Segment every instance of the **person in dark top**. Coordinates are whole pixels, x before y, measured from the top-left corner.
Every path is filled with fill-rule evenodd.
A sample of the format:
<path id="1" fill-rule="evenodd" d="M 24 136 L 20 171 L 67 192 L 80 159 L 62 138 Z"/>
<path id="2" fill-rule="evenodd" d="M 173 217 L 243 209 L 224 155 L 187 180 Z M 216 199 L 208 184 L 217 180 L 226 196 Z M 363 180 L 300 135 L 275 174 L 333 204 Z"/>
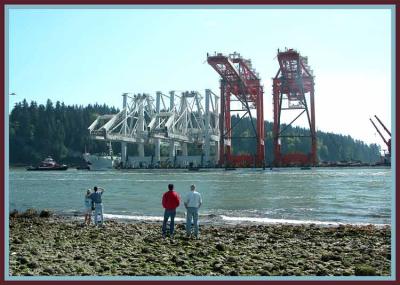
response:
<path id="1" fill-rule="evenodd" d="M 170 233 L 170 238 L 173 238 L 174 230 L 174 220 L 176 213 L 176 209 L 179 205 L 180 203 L 180 199 L 179 194 L 175 191 L 174 190 L 174 185 L 169 183 L 168 188 L 169 190 L 163 194 L 162 201 L 162 205 L 165 210 L 164 213 L 164 218 L 162 228 L 162 237 L 165 238 L 166 236 L 166 230 L 168 219 L 171 218 L 169 231 Z"/>
<path id="2" fill-rule="evenodd" d="M 89 197 L 93 202 L 95 206 L 95 211 L 94 220 L 96 225 L 103 225 L 103 212 L 102 195 L 105 190 L 105 189 L 95 186 L 94 188 L 94 192 L 89 195 Z"/>

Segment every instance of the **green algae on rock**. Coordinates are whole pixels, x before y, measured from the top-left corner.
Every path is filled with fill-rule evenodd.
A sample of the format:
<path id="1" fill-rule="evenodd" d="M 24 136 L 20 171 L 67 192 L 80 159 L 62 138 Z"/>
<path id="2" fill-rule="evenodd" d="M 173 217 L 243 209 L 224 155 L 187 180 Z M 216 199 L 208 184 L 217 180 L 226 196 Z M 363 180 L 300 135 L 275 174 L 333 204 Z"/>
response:
<path id="1" fill-rule="evenodd" d="M 41 218 L 37 215 L 14 215 L 10 220 L 10 234 L 9 243 L 10 274 L 15 276 L 179 276 L 313 276 L 390 275 L 391 263 L 391 227 L 358 226 L 348 225 L 336 227 L 323 227 L 304 225 L 201 225 L 201 236 L 199 240 L 186 238 L 183 224 L 178 224 L 173 242 L 161 237 L 161 223 L 125 223 L 108 220 L 105 227 L 83 226 L 81 221 L 55 216 Z"/>

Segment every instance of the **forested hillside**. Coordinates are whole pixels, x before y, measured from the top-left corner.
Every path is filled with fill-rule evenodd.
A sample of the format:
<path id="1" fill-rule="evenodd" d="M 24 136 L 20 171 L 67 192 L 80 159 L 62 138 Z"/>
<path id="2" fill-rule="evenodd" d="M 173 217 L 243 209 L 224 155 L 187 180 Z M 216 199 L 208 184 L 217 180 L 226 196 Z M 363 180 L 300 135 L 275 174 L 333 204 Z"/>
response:
<path id="1" fill-rule="evenodd" d="M 370 163 L 380 161 L 380 150 L 378 145 L 374 144 L 369 145 L 359 140 L 354 140 L 351 136 L 347 136 L 326 132 L 317 131 L 317 152 L 319 161 L 360 161 Z M 310 138 L 301 137 L 303 138 L 282 138 L 282 153 L 301 152 L 307 153 L 310 152 Z M 253 129 L 250 118 L 244 118 L 233 130 L 232 138 L 239 137 L 254 137 Z M 256 142 L 254 138 L 245 139 L 240 138 L 232 140 L 234 154 L 248 153 L 248 149 L 255 150 Z M 266 161 L 270 163 L 273 159 L 273 134 L 272 136 L 273 123 L 265 121 L 265 127 Z M 309 130 L 297 127 L 288 127 L 284 134 L 309 135 Z M 232 126 L 239 120 L 239 116 L 232 116 Z"/>
<path id="2" fill-rule="evenodd" d="M 58 160 L 70 162 L 74 161 L 78 162 L 81 158 L 85 148 L 93 152 L 105 152 L 107 148 L 106 144 L 89 139 L 88 128 L 99 114 L 109 114 L 119 112 L 113 107 L 109 107 L 105 105 L 89 105 L 85 107 L 76 105 L 68 106 L 56 101 L 55 107 L 49 99 L 46 105 L 39 105 L 35 102 L 28 103 L 25 99 L 21 102 L 16 104 L 12 110 L 9 117 L 9 131 L 10 143 L 9 148 L 11 164 L 30 164 L 39 162 L 49 155 Z"/>
<path id="3" fill-rule="evenodd" d="M 107 145 L 103 142 L 94 141 L 89 138 L 88 127 L 99 114 L 113 114 L 118 112 L 117 108 L 97 104 L 85 106 L 67 106 L 59 102 L 53 103 L 49 100 L 43 105 L 24 100 L 14 106 L 9 116 L 9 126 L 10 142 L 9 147 L 11 164 L 33 164 L 38 162 L 49 155 L 62 162 L 78 162 L 85 149 L 93 153 L 107 152 Z M 323 132 L 317 132 L 318 142 L 318 155 L 320 160 L 327 161 L 358 160 L 365 162 L 374 162 L 379 161 L 379 147 L 375 144 L 367 145 L 361 141 L 354 140 L 350 136 L 346 136 Z M 250 118 L 244 118 L 233 130 L 233 153 L 254 153 L 255 143 Z M 282 143 L 282 153 L 297 151 L 309 152 L 309 138 L 286 138 Z M 273 157 L 272 146 L 272 123 L 265 121 L 266 133 L 266 150 L 267 162 L 271 162 Z M 307 130 L 300 128 L 288 128 L 287 132 L 307 134 Z M 136 148 L 130 145 L 127 152 L 131 155 L 135 154 Z M 239 116 L 232 116 L 232 126 L 239 120 Z M 118 144 L 114 144 L 113 148 L 116 153 L 120 152 Z M 147 154 L 152 153 L 152 148 L 148 145 L 145 149 Z M 248 137 L 248 139 L 235 139 L 235 137 Z M 189 149 L 197 149 L 193 147 Z"/>

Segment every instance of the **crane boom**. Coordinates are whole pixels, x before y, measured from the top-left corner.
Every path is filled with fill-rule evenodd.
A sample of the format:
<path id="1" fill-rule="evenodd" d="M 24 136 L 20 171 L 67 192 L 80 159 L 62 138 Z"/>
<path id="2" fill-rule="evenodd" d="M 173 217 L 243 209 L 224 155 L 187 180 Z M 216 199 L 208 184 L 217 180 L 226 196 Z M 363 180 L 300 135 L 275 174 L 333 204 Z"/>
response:
<path id="1" fill-rule="evenodd" d="M 389 143 L 384 137 L 375 124 L 370 117 L 370 120 L 373 125 L 380 136 L 384 142 L 388 147 L 389 148 L 390 148 L 389 145 Z"/>
<path id="2" fill-rule="evenodd" d="M 385 130 L 388 134 L 390 137 L 391 135 L 391 133 L 381 121 L 377 116 L 378 115 L 374 115 L 377 120 Z"/>

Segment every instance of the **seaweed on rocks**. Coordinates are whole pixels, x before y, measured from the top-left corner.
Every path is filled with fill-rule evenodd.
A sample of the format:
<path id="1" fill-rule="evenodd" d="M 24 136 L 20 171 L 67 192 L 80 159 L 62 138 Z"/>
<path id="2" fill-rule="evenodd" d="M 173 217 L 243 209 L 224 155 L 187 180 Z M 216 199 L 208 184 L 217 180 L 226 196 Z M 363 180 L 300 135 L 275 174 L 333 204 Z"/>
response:
<path id="1" fill-rule="evenodd" d="M 173 240 L 161 238 L 161 226 L 156 223 L 125 223 L 108 220 L 105 227 L 83 226 L 81 221 L 75 219 L 55 216 L 41 217 L 32 211 L 28 215 L 18 214 L 10 218 L 9 254 L 10 274 L 14 276 L 39 276 L 43 275 L 58 276 L 84 276 L 88 275 L 103 276 L 182 276 L 186 275 L 205 276 L 292 276 L 327 276 L 375 275 L 380 276 L 390 275 L 391 265 L 391 227 L 382 227 L 342 225 L 338 227 L 326 227 L 299 225 L 254 225 L 226 226 L 202 225 L 200 233 L 202 239 L 187 238 L 184 226 L 178 223 Z"/>

